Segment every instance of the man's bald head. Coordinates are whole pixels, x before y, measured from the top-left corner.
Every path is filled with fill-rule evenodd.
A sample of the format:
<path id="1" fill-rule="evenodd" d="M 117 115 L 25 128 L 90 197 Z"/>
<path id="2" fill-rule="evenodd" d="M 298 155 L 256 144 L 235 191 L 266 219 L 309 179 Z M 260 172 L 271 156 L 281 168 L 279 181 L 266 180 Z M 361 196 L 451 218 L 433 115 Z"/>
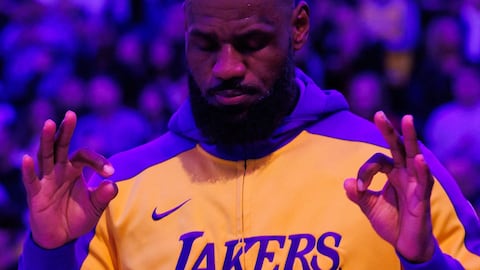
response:
<path id="1" fill-rule="evenodd" d="M 295 4 L 297 4 L 301 1 L 299 0 L 274 0 L 278 2 L 278 4 L 297 5 Z M 197 1 L 195 0 L 185 0 L 184 3 L 185 4 L 190 4 L 192 2 Z"/>
<path id="2" fill-rule="evenodd" d="M 200 8 L 208 7 L 209 10 L 215 12 L 222 12 L 228 10 L 233 13 L 237 13 L 239 15 L 251 13 L 255 12 L 259 9 L 268 9 L 272 13 L 276 13 L 281 12 L 285 15 L 290 17 L 295 6 L 295 2 L 299 0 L 234 0 L 236 1 L 228 0 L 211 0 L 207 1 L 203 0 L 185 0 L 185 12 L 187 20 L 190 19 L 190 15 L 192 15 L 192 11 L 196 11 Z"/>

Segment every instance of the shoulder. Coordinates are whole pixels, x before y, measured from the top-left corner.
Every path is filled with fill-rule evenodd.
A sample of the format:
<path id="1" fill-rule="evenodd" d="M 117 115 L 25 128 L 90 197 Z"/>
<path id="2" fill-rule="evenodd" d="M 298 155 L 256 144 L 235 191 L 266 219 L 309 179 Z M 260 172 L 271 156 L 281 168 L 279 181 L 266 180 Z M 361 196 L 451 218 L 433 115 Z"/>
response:
<path id="1" fill-rule="evenodd" d="M 343 140 L 363 142 L 373 144 L 382 147 L 388 147 L 384 139 L 381 134 L 372 122 L 360 117 L 349 111 L 345 110 L 327 116 L 316 123 L 306 130 L 311 133 Z"/>
<path id="2" fill-rule="evenodd" d="M 133 177 L 151 166 L 164 162 L 182 153 L 195 147 L 196 143 L 172 132 L 167 132 L 158 138 L 150 142 L 132 149 L 116 154 L 109 159 L 115 169 L 115 173 L 109 180 L 117 182 L 129 179 Z M 101 180 L 98 176 L 94 176 L 90 182 L 90 185 L 96 186 Z"/>

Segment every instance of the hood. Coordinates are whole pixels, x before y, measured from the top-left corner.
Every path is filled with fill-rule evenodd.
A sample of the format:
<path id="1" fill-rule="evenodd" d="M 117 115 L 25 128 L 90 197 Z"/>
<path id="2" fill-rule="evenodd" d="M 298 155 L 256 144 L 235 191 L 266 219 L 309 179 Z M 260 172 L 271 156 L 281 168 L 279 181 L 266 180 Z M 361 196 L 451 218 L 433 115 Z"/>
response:
<path id="1" fill-rule="evenodd" d="M 285 118 L 281 125 L 275 130 L 271 137 L 267 140 L 255 142 L 247 145 L 233 145 L 228 147 L 208 144 L 206 139 L 202 136 L 201 132 L 197 127 L 194 120 L 189 101 L 185 102 L 172 117 L 168 126 L 170 131 L 178 135 L 194 141 L 201 145 L 209 153 L 220 158 L 237 161 L 238 160 L 254 159 L 263 157 L 269 154 L 283 146 L 295 138 L 298 134 L 309 126 L 317 122 L 331 114 L 348 109 L 348 105 L 343 95 L 336 91 L 332 90 L 322 90 L 308 76 L 298 69 L 296 71 L 296 80 L 300 93 L 298 102 L 291 114 Z"/>

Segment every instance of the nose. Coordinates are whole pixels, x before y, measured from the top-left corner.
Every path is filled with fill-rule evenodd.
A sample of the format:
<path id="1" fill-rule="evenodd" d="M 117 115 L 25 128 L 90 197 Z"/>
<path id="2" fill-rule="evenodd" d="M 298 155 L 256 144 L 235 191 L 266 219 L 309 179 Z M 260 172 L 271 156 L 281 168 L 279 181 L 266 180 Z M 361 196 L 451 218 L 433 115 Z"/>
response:
<path id="1" fill-rule="evenodd" d="M 224 80 L 243 78 L 246 72 L 246 68 L 242 54 L 237 51 L 232 45 L 223 45 L 217 55 L 216 61 L 213 67 L 213 75 L 219 79 Z"/>

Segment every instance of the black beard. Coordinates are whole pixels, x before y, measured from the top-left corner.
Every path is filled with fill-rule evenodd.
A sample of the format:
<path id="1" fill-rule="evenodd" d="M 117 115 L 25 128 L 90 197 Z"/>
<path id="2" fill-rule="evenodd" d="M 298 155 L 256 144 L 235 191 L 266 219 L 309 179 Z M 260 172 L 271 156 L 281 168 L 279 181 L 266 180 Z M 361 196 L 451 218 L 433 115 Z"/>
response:
<path id="1" fill-rule="evenodd" d="M 205 97 L 203 97 L 200 88 L 189 71 L 189 86 L 190 100 L 193 114 L 196 124 L 207 139 L 209 143 L 223 145 L 227 145 L 246 144 L 264 140 L 270 137 L 286 116 L 291 113 L 295 105 L 298 91 L 295 84 L 295 71 L 292 52 L 292 56 L 288 57 L 280 73 L 268 95 L 259 100 L 254 104 L 247 108 L 239 106 L 217 106 L 209 104 Z M 237 87 L 242 87 L 237 84 Z"/>

